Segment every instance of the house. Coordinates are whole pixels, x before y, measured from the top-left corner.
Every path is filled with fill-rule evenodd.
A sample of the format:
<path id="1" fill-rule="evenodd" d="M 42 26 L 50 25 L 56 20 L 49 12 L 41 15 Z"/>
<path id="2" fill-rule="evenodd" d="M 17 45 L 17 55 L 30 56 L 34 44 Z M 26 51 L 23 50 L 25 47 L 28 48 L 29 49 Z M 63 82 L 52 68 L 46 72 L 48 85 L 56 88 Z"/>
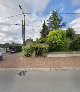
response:
<path id="1" fill-rule="evenodd" d="M 76 36 L 80 37 L 80 34 L 76 34 Z"/>
<path id="2" fill-rule="evenodd" d="M 27 39 L 25 42 L 26 44 L 31 43 L 33 43 L 33 39 L 29 38 L 31 39 Z"/>

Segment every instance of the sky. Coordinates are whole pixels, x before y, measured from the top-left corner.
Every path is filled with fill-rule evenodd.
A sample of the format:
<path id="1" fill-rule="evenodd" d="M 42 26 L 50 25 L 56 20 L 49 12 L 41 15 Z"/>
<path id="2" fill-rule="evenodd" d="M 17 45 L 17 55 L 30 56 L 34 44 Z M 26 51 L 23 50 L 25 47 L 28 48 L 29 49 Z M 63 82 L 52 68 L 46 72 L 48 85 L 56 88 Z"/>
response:
<path id="1" fill-rule="evenodd" d="M 42 25 L 44 21 L 45 20 L 47 24 L 47 20 L 48 20 L 53 9 L 58 11 L 58 13 L 80 13 L 80 0 L 0 0 L 0 43 L 12 43 L 10 42 L 22 43 L 22 35 L 21 37 L 22 31 L 22 25 L 21 27 L 23 17 L 22 12 L 19 7 L 19 5 L 21 5 L 24 12 L 25 14 L 26 12 L 26 36 L 25 34 L 26 39 L 31 38 L 34 40 L 35 40 L 40 37 L 40 32 L 42 28 Z M 80 15 L 78 14 L 61 14 L 61 15 L 63 18 L 63 22 L 66 22 L 66 27 L 63 29 L 67 29 L 69 27 L 73 27 L 76 33 L 76 34 L 80 34 Z M 19 25 L 13 25 L 15 24 L 21 24 Z M 30 13 L 32 14 L 29 14 Z"/>

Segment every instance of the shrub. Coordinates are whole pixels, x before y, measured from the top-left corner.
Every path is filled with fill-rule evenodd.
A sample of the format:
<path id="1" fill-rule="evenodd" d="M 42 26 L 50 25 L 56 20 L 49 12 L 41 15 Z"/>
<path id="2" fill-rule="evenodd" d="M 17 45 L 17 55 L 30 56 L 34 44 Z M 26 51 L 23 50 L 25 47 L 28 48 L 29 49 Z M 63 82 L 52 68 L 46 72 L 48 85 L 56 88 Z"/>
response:
<path id="1" fill-rule="evenodd" d="M 22 46 L 16 46 L 18 45 L 15 46 L 16 52 L 21 52 L 22 50 Z"/>
<path id="2" fill-rule="evenodd" d="M 27 57 L 30 57 L 35 50 L 35 56 L 46 56 L 46 54 L 48 51 L 48 46 L 43 44 L 27 44 L 25 47 L 24 45 L 22 49 L 23 51 L 23 55 Z"/>
<path id="3" fill-rule="evenodd" d="M 46 52 L 47 54 L 48 48 L 45 46 L 36 46 L 35 51 L 36 56 L 45 56 Z"/>
<path id="4" fill-rule="evenodd" d="M 75 51 L 80 51 L 80 37 L 76 37 L 70 44 L 69 49 Z"/>
<path id="5" fill-rule="evenodd" d="M 32 45 L 33 50 L 34 49 L 36 57 L 37 56 L 46 56 L 46 54 L 48 51 L 48 46 L 44 44 L 34 44 L 36 45 Z"/>
<path id="6" fill-rule="evenodd" d="M 46 37 L 44 38 L 40 38 L 38 42 L 41 43 L 46 43 L 47 38 Z"/>
<path id="7" fill-rule="evenodd" d="M 28 44 L 27 45 L 22 47 L 23 53 L 24 56 L 29 57 L 31 56 L 34 50 L 31 46 L 32 45 Z"/>
<path id="8" fill-rule="evenodd" d="M 68 40 L 66 38 L 66 32 L 63 30 L 53 30 L 55 31 L 50 31 L 49 35 L 48 36 L 47 41 L 49 44 L 49 51 L 65 51 L 68 47 Z"/>

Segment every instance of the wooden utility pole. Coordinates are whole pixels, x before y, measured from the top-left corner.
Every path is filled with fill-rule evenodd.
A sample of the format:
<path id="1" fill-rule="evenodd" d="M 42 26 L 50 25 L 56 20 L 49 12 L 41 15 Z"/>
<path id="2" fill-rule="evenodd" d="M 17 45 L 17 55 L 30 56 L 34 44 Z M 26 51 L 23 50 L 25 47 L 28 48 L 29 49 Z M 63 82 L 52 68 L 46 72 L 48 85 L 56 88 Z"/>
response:
<path id="1" fill-rule="evenodd" d="M 21 10 L 24 17 L 24 19 L 22 21 L 22 37 L 23 45 L 25 45 L 25 14 L 22 9 L 21 5 L 19 5 L 19 7 Z"/>
<path id="2" fill-rule="evenodd" d="M 24 34 L 23 23 L 23 19 L 22 22 L 22 39 L 24 45 Z"/>
<path id="3" fill-rule="evenodd" d="M 24 42 L 23 40 L 25 46 L 25 14 L 24 16 L 24 33 L 23 31 L 24 35 Z"/>
<path id="4" fill-rule="evenodd" d="M 24 20 L 22 20 L 22 37 L 23 45 L 25 45 L 25 14 L 24 16 Z"/>

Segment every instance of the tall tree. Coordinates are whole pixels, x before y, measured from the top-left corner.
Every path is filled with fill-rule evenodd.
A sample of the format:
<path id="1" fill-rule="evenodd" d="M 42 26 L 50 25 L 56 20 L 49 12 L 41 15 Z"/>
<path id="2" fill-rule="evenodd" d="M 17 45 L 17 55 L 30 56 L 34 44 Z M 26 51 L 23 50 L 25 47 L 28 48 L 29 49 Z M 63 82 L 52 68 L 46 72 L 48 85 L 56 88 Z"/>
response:
<path id="1" fill-rule="evenodd" d="M 73 28 L 68 28 L 68 30 L 66 30 L 66 37 L 70 39 L 70 40 L 74 40 L 73 39 L 75 36 L 75 32 Z"/>
<path id="2" fill-rule="evenodd" d="M 59 15 L 57 11 L 53 10 L 50 17 L 48 21 L 48 25 L 49 29 L 50 30 L 54 31 L 52 30 L 58 30 L 60 28 L 65 26 L 66 24 L 64 21 L 62 24 L 62 20 L 63 20 L 61 16 Z"/>
<path id="3" fill-rule="evenodd" d="M 48 32 L 48 27 L 45 22 L 45 19 L 42 27 L 42 31 L 39 33 L 41 33 L 41 37 L 44 38 L 48 35 L 49 31 Z"/>

